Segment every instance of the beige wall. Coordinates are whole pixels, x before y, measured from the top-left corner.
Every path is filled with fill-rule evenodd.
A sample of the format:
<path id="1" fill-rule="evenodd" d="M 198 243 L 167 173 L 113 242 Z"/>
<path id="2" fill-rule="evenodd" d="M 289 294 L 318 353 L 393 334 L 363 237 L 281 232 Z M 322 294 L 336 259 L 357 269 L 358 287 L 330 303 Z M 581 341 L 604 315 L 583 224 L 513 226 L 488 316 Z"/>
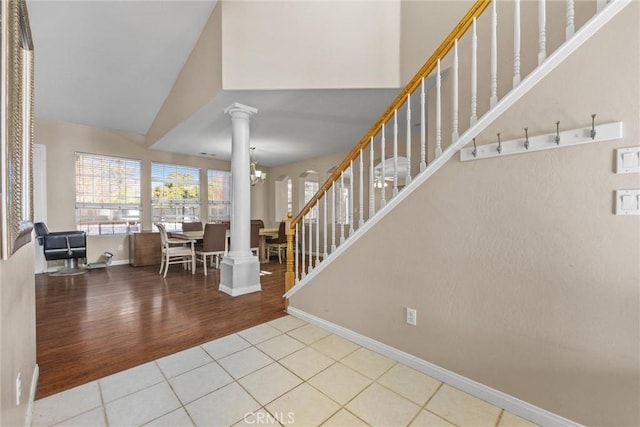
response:
<path id="1" fill-rule="evenodd" d="M 28 273 L 34 271 L 34 243 L 32 242 L 20 248 L 10 259 L 0 262 L 0 347 L 0 388 L 0 426 L 20 426 L 25 424 L 25 418 L 34 369 L 36 365 L 35 308 L 35 294 L 34 275 Z M 21 405 L 15 406 L 15 381 L 19 372 L 22 377 L 22 394 Z"/>
<path id="2" fill-rule="evenodd" d="M 222 0 L 216 6 L 203 30 L 202 34 L 194 47 L 176 81 L 146 135 L 146 145 L 151 145 L 206 104 L 219 93 L 222 88 L 222 52 L 221 25 L 221 8 Z"/>
<path id="3" fill-rule="evenodd" d="M 267 204 L 267 217 L 274 226 L 285 218 L 276 218 L 276 181 L 282 179 L 286 176 L 292 179 L 293 193 L 293 214 L 296 215 L 304 205 L 304 175 L 309 172 L 317 172 L 320 186 L 324 183 L 328 176 L 328 171 L 338 165 L 348 153 L 346 152 L 339 153 L 318 157 L 271 168 L 270 171 L 270 179 L 268 183 L 268 190 L 269 194 Z"/>
<path id="4" fill-rule="evenodd" d="M 201 181 L 206 181 L 206 169 L 229 170 L 230 162 L 145 149 L 142 136 L 130 135 L 117 132 L 64 122 L 41 119 L 36 119 L 35 142 L 47 146 L 47 225 L 50 230 L 57 231 L 75 228 L 75 176 L 74 155 L 75 151 L 137 159 L 142 160 L 142 182 L 143 230 L 151 229 L 151 207 L 150 203 L 151 193 L 150 170 L 153 161 L 191 166 L 201 168 Z M 114 236 L 88 236 L 88 262 L 94 262 L 103 252 L 108 251 L 114 254 L 114 261 L 128 260 L 128 238 L 125 234 Z M 201 215 L 206 215 L 206 203 L 201 205 Z M 256 212 L 261 213 L 262 206 L 255 206 Z"/>
<path id="5" fill-rule="evenodd" d="M 625 134 L 621 140 L 465 163 L 453 159 L 327 268 L 311 284 L 292 297 L 291 305 L 397 348 L 543 408 L 586 425 L 639 426 L 640 370 L 639 338 L 640 228 L 638 217 L 613 216 L 614 190 L 640 187 L 639 176 L 614 174 L 614 149 L 640 142 L 639 67 L 637 53 L 640 48 L 638 29 L 639 2 L 634 3 L 491 126 L 482 137 L 489 141 L 497 131 L 516 135 L 527 125 L 531 135 L 549 132 L 548 125 L 561 117 L 564 128 L 588 126 L 591 113 L 597 113 L 599 122 L 622 120 Z M 404 324 L 405 307 L 418 309 L 418 327 Z M 372 258 L 386 261 L 371 263 Z"/>
<path id="6" fill-rule="evenodd" d="M 380 2 L 325 2 L 321 1 L 297 2 L 229 1 L 222 2 L 223 86 L 225 90 L 242 89 L 298 89 L 321 88 L 374 88 L 397 87 L 399 83 L 400 1 L 395 0 Z"/>
<path id="7" fill-rule="evenodd" d="M 401 0 L 401 26 L 400 59 L 401 81 L 403 85 L 410 80 L 475 2 L 469 0 L 445 1 Z"/>

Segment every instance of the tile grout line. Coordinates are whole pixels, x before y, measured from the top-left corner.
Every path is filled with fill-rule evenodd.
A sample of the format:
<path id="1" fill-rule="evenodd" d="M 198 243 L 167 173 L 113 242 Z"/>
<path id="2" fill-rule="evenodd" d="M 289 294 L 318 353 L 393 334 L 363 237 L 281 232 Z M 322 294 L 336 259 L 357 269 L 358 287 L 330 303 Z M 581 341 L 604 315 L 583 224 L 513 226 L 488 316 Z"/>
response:
<path id="1" fill-rule="evenodd" d="M 424 405 L 422 409 L 444 420 L 449 423 L 453 426 L 458 426 L 458 425 L 442 415 L 434 412 L 428 409 L 427 410 L 427 406 L 430 402 L 438 393 L 444 386 L 444 382 L 440 382 L 440 384 L 438 387 Z"/>
<path id="2" fill-rule="evenodd" d="M 119 397 L 113 401 L 122 399 L 133 394 L 165 382 L 178 402 L 178 407 L 147 422 L 152 422 L 169 414 L 181 408 L 185 411 L 190 421 L 196 425 L 191 415 L 187 410 L 186 406 L 200 399 L 235 383 L 260 406 L 255 412 L 262 410 L 270 413 L 265 407 L 306 383 L 310 387 L 337 405 L 338 409 L 321 422 L 327 421 L 344 409 L 345 412 L 366 423 L 357 415 L 347 409 L 347 405 L 375 384 L 392 393 L 402 399 L 415 405 L 419 408 L 417 414 L 412 417 L 408 424 L 415 421 L 420 415 L 423 410 L 448 422 L 446 418 L 427 409 L 427 406 L 442 389 L 445 384 L 441 382 L 435 390 L 427 399 L 423 405 L 417 404 L 411 399 L 381 383 L 380 380 L 398 365 L 406 366 L 377 352 L 371 351 L 376 355 L 384 357 L 394 363 L 373 378 L 363 375 L 370 382 L 343 405 L 309 382 L 314 378 L 338 364 L 360 375 L 363 374 L 342 362 L 342 361 L 362 349 L 367 349 L 349 340 L 344 339 L 357 347 L 338 358 L 334 358 L 313 346 L 326 339 L 332 337 L 344 338 L 330 332 L 326 335 L 307 344 L 288 333 L 311 324 L 305 323 L 287 331 L 283 331 L 273 326 L 268 325 L 279 332 L 277 335 L 252 343 L 237 333 L 227 335 L 227 337 L 235 335 L 249 346 L 238 350 L 217 359 L 204 348 L 205 343 L 191 348 L 198 348 L 206 354 L 211 360 L 206 363 L 183 372 L 170 378 L 175 378 L 213 363 L 229 376 L 232 381 L 187 403 L 182 402 L 167 376 L 158 363 L 158 359 L 153 360 L 154 367 L 159 370 L 163 379 L 140 390 Z M 264 405 L 240 383 L 240 380 L 276 363 L 287 372 L 299 379 L 301 383 L 279 395 Z M 331 361 L 329 365 L 316 372 L 306 380 L 282 364 L 281 360 L 306 349 L 310 349 L 327 358 Z M 252 347 L 272 361 L 266 365 L 247 373 L 237 379 L 218 362 Z M 285 355 L 277 359 L 262 351 L 258 346 L 271 340 L 285 336 L 303 345 L 303 347 L 291 353 Z M 107 402 L 105 402 L 101 383 L 102 378 L 95 380 L 97 386 L 101 404 L 100 407 L 104 421 L 109 425 L 106 409 Z M 500 410 L 495 426 L 499 425 L 505 410 L 492 404 Z M 59 422 L 65 421 L 97 409 L 97 407 L 64 419 Z M 225 337 L 221 337 L 209 342 L 215 341 Z"/>

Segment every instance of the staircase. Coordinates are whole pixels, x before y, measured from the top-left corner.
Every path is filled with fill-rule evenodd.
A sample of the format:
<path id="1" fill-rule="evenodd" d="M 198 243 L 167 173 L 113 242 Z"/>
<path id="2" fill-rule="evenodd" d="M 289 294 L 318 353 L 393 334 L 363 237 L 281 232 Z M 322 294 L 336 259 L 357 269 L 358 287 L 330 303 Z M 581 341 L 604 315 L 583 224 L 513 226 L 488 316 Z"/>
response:
<path id="1" fill-rule="evenodd" d="M 552 51 L 549 34 L 558 34 L 558 28 L 548 28 L 547 22 L 559 22 L 547 18 L 546 1 L 529 2 L 509 1 L 513 15 L 497 15 L 502 2 L 478 0 L 456 26 L 392 103 L 295 218 L 290 214 L 288 225 L 288 248 L 285 298 L 289 298 L 305 286 L 386 215 L 431 177 L 461 149 L 483 136 L 482 132 L 610 20 L 630 4 L 631 0 L 600 1 L 596 3 L 578 2 L 578 7 L 591 10 L 577 10 L 574 1 L 565 1 L 563 9 L 563 39 Z M 536 34 L 521 32 L 522 22 L 538 21 Z M 575 24 L 577 14 L 591 14 L 581 26 Z M 538 40 L 534 49 L 525 49 L 522 40 Z M 505 62 L 509 63 L 510 73 L 505 73 Z M 527 67 L 532 68 L 525 76 L 523 70 Z"/>

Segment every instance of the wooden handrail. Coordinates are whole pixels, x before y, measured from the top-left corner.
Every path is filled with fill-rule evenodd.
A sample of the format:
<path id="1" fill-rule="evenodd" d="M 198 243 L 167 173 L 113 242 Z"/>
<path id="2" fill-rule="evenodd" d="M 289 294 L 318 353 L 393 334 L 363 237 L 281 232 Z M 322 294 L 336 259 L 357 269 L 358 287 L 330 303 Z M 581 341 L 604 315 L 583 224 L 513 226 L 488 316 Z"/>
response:
<path id="1" fill-rule="evenodd" d="M 358 156 L 362 150 L 368 146 L 371 140 L 381 129 L 383 124 L 391 119 L 395 111 L 401 107 L 406 100 L 408 94 L 412 93 L 420 86 L 422 79 L 427 77 L 436 67 L 438 59 L 443 58 L 453 47 L 456 40 L 461 38 L 472 24 L 474 19 L 481 15 L 491 2 L 491 0 L 477 0 L 465 15 L 404 88 L 386 110 L 340 164 L 317 192 L 303 208 L 293 220 L 289 222 L 290 228 L 294 228 L 328 190 L 333 184 Z"/>

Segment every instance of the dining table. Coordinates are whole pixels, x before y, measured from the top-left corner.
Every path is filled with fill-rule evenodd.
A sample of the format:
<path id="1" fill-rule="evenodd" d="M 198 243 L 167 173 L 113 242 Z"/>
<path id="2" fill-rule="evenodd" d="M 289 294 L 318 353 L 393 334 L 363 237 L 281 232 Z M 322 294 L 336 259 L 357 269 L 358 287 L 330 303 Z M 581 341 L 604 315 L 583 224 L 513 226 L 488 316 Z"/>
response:
<path id="1" fill-rule="evenodd" d="M 277 238 L 279 233 L 279 228 L 260 228 L 259 233 L 260 238 L 259 255 L 260 262 L 264 263 L 269 261 L 266 251 L 266 242 L 267 238 Z M 172 231 L 167 233 L 172 237 L 188 240 L 203 240 L 204 234 L 204 230 L 200 230 L 196 231 Z M 231 232 L 228 228 L 226 232 L 225 252 L 227 254 L 230 243 Z"/>

